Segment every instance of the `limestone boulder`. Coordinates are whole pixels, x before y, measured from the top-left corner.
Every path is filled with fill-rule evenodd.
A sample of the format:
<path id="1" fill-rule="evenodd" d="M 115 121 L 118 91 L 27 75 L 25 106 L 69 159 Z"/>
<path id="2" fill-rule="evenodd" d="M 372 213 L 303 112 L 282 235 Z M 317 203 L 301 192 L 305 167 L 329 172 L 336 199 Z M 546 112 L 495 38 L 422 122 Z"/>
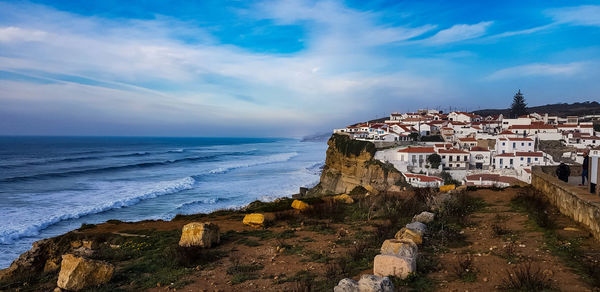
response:
<path id="1" fill-rule="evenodd" d="M 208 222 L 193 222 L 183 226 L 182 230 L 182 234 L 179 243 L 180 246 L 187 247 L 197 247 L 210 248 L 220 243 L 220 231 L 218 225 Z"/>
<path id="2" fill-rule="evenodd" d="M 418 232 L 406 228 L 402 228 L 401 230 L 396 233 L 395 238 L 396 239 L 400 241 L 409 241 L 414 243 L 418 245 L 422 244 L 423 238 L 422 240 L 422 235 Z"/>
<path id="3" fill-rule="evenodd" d="M 339 281 L 338 285 L 334 287 L 334 292 L 358 292 L 359 290 L 357 281 L 347 278 L 346 278 Z"/>
<path id="4" fill-rule="evenodd" d="M 266 223 L 267 223 L 274 220 L 274 215 L 272 214 L 253 213 L 251 214 L 247 214 L 243 219 L 243 224 L 245 224 L 254 227 L 264 227 Z"/>
<path id="5" fill-rule="evenodd" d="M 381 247 L 381 254 L 388 254 L 412 258 L 416 258 L 418 253 L 418 247 L 414 242 L 410 241 L 401 241 L 397 239 L 389 239 L 385 240 Z"/>
<path id="6" fill-rule="evenodd" d="M 58 277 L 57 286 L 62 289 L 73 291 L 78 291 L 90 287 L 102 285 L 110 280 L 114 271 L 114 266 L 108 263 L 102 261 L 87 259 L 69 254 L 67 254 L 62 256 L 61 268 Z"/>
<path id="7" fill-rule="evenodd" d="M 291 205 L 292 208 L 297 210 L 302 211 L 306 210 L 310 208 L 310 206 L 309 204 L 299 200 L 294 200 Z"/>
<path id="8" fill-rule="evenodd" d="M 375 257 L 374 262 L 373 270 L 375 275 L 383 277 L 392 276 L 397 277 L 401 279 L 405 279 L 412 273 L 416 272 L 416 258 L 412 257 L 397 256 L 390 254 L 380 254 Z"/>
<path id="9" fill-rule="evenodd" d="M 393 292 L 394 288 L 393 284 L 388 277 L 383 277 L 375 275 L 362 275 L 358 283 L 358 287 L 360 292 Z"/>
<path id="10" fill-rule="evenodd" d="M 449 185 L 444 185 L 440 186 L 440 192 L 448 192 L 455 189 L 457 187 L 453 184 Z"/>
<path id="11" fill-rule="evenodd" d="M 413 222 L 408 224 L 404 227 L 407 229 L 409 229 L 419 233 L 420 235 L 424 235 L 425 234 L 427 229 L 426 225 L 420 222 Z"/>
<path id="12" fill-rule="evenodd" d="M 418 214 L 413 217 L 413 221 L 416 222 L 420 222 L 426 224 L 431 222 L 434 221 L 435 217 L 435 214 L 433 213 L 424 211 L 419 214 Z"/>
<path id="13" fill-rule="evenodd" d="M 354 203 L 354 199 L 347 194 L 343 194 L 339 195 L 333 196 L 333 199 L 336 201 L 341 202 L 346 204 L 350 204 Z"/>

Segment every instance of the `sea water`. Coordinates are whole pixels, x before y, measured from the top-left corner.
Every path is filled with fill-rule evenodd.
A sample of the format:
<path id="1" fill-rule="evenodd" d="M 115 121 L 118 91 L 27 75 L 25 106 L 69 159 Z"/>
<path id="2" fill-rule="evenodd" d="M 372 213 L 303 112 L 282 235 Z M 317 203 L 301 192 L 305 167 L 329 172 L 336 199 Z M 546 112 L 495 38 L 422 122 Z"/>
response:
<path id="1" fill-rule="evenodd" d="M 299 187 L 310 187 L 318 182 L 321 168 L 324 162 L 326 142 L 301 142 L 295 139 L 223 138 L 59 137 L 0 137 L 0 268 L 6 268 L 20 254 L 28 250 L 34 241 L 59 235 L 79 227 L 84 223 L 92 224 L 114 219 L 125 221 L 156 219 L 168 220 L 179 214 L 205 213 L 219 209 L 241 207 L 255 200 L 269 200 L 296 193 Z"/>

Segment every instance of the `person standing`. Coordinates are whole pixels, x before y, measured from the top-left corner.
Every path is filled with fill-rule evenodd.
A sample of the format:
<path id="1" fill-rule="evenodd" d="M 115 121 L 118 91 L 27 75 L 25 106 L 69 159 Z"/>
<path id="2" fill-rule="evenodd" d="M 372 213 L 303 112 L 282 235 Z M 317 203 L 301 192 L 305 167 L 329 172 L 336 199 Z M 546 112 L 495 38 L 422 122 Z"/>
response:
<path id="1" fill-rule="evenodd" d="M 587 177 L 588 181 L 589 182 L 588 174 L 589 162 L 589 151 L 587 150 L 585 150 L 583 154 L 584 160 L 583 158 L 582 169 L 582 181 L 581 186 L 585 185 L 585 181 Z"/>

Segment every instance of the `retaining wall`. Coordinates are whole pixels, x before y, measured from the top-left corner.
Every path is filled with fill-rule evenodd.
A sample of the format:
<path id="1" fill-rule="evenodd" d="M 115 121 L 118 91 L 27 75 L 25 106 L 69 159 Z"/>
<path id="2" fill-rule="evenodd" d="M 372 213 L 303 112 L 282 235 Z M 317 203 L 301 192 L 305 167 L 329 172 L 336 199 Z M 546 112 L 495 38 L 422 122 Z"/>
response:
<path id="1" fill-rule="evenodd" d="M 600 241 L 600 198 L 590 193 L 585 189 L 567 184 L 556 177 L 545 172 L 540 166 L 533 167 L 531 184 L 537 189 L 544 193 L 555 206 L 559 209 L 561 213 L 580 223 L 590 231 L 596 239 Z"/>

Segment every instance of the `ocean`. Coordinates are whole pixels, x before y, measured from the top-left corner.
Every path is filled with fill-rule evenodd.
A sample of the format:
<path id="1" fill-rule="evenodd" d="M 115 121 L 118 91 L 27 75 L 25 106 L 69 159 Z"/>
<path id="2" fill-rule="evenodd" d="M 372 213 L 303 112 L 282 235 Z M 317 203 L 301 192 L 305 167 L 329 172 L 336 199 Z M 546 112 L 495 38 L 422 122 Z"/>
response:
<path id="1" fill-rule="evenodd" d="M 271 200 L 298 192 L 299 187 L 309 187 L 318 183 L 327 145 L 323 142 L 303 142 L 293 139 L 249 138 L 150 138 L 128 137 L 0 137 L 0 268 L 5 268 L 22 253 L 29 249 L 34 241 L 59 235 L 78 228 L 84 223 L 91 224 L 104 222 L 108 220 L 135 221 L 150 219 L 168 220 L 179 214 L 205 213 L 224 208 L 238 208 L 256 200 Z"/>

